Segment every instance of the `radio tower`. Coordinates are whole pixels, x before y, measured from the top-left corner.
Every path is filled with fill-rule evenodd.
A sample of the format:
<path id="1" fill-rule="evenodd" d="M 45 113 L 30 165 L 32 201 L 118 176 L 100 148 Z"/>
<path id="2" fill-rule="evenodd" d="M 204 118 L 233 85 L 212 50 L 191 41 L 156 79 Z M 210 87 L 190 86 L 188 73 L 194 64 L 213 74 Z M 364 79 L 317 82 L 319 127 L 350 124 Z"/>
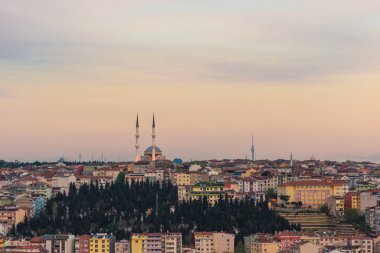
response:
<path id="1" fill-rule="evenodd" d="M 251 160 L 254 161 L 255 160 L 255 156 L 253 155 L 255 155 L 255 151 L 253 138 L 253 134 L 252 133 L 252 137 L 251 152 Z"/>

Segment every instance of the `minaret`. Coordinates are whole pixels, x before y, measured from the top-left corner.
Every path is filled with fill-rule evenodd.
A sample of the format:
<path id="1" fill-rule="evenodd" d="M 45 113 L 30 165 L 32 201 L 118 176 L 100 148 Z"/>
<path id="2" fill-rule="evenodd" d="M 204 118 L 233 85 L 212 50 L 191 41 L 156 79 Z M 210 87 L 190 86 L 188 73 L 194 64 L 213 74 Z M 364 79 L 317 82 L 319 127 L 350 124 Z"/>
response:
<path id="1" fill-rule="evenodd" d="M 293 157 L 291 152 L 290 159 L 290 167 L 293 167 Z"/>
<path id="2" fill-rule="evenodd" d="M 140 138 L 139 129 L 139 122 L 138 115 L 137 113 L 136 126 L 136 132 L 135 136 L 136 140 L 135 147 L 136 151 L 135 162 L 136 162 L 140 161 L 139 152 L 139 136 Z"/>
<path id="3" fill-rule="evenodd" d="M 155 140 L 156 136 L 155 129 L 155 117 L 153 113 L 152 131 L 152 161 L 155 161 L 156 159 L 156 151 Z"/>
<path id="4" fill-rule="evenodd" d="M 254 161 L 255 159 L 255 155 L 254 157 L 255 151 L 253 139 L 253 135 L 252 133 L 252 138 L 251 153 L 251 160 Z"/>

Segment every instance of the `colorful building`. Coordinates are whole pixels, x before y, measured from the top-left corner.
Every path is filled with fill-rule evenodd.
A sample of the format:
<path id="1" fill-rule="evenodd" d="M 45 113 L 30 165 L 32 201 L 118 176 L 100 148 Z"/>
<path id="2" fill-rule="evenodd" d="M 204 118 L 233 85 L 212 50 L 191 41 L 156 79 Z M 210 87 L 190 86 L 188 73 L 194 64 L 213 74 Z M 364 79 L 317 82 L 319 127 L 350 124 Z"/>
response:
<path id="1" fill-rule="evenodd" d="M 23 221 L 24 221 L 26 215 L 26 211 L 25 210 L 20 208 L 12 207 L 6 208 L 8 207 L 2 207 L 4 208 L 0 209 L 0 223 L 4 224 L 5 225 L 8 232 L 11 231 L 12 227 L 15 226 L 16 226 Z"/>
<path id="2" fill-rule="evenodd" d="M 300 244 L 304 242 L 310 242 L 316 245 L 320 244 L 319 243 L 319 237 L 318 237 L 314 234 L 310 232 L 306 232 L 286 231 L 280 231 L 276 236 L 276 238 L 279 242 L 279 248 L 281 252 L 291 252 L 292 248 L 296 245 Z"/>
<path id="3" fill-rule="evenodd" d="M 83 235 L 75 238 L 75 253 L 89 253 L 90 247 L 90 242 L 91 236 L 87 235 Z"/>
<path id="4" fill-rule="evenodd" d="M 182 233 L 143 233 L 141 234 L 133 234 L 131 238 L 131 253 L 182 253 Z"/>
<path id="5" fill-rule="evenodd" d="M 111 235 L 100 233 L 99 234 L 93 235 L 90 239 L 90 253 L 114 253 L 114 246 L 115 238 L 111 233 Z"/>
<path id="6" fill-rule="evenodd" d="M 278 241 L 273 235 L 267 234 L 254 234 L 252 235 L 244 238 L 244 242 L 245 250 L 246 253 L 278 253 L 280 248 L 280 245 Z"/>
<path id="7" fill-rule="evenodd" d="M 345 208 L 356 209 L 360 210 L 360 193 L 358 192 L 348 192 L 347 194 L 346 192 L 344 199 L 345 197 Z"/>
<path id="8" fill-rule="evenodd" d="M 0 249 L 4 248 L 4 238 L 1 234 L 0 237 Z"/>
<path id="9" fill-rule="evenodd" d="M 221 198 L 225 198 L 226 195 L 229 198 L 234 199 L 236 193 L 232 190 L 226 190 L 224 189 L 224 185 L 223 183 L 201 182 L 192 186 L 188 194 L 189 198 L 189 199 L 194 200 L 202 199 L 202 198 L 206 197 L 208 201 L 211 205 L 213 205 Z"/>
<path id="10" fill-rule="evenodd" d="M 191 177 L 189 173 L 172 173 L 172 183 L 176 185 L 181 186 L 191 185 Z"/>
<path id="11" fill-rule="evenodd" d="M 131 253 L 143 253 L 147 252 L 146 249 L 147 239 L 147 235 L 145 234 L 132 234 L 131 239 Z"/>
<path id="12" fill-rule="evenodd" d="M 130 247 L 131 249 L 130 241 L 128 240 L 123 240 L 115 242 L 115 253 L 130 253 Z"/>
<path id="13" fill-rule="evenodd" d="M 343 197 L 348 191 L 348 182 L 343 180 L 306 180 L 304 181 L 293 181 L 278 185 L 277 189 L 278 195 L 278 199 L 279 203 L 282 203 L 281 196 L 289 196 L 288 202 L 302 202 L 304 207 L 308 207 L 317 208 L 327 203 L 327 198 L 334 196 L 338 196 Z"/>
<path id="14" fill-rule="evenodd" d="M 40 197 L 36 197 L 32 202 L 32 214 L 33 216 L 38 215 L 42 212 L 43 212 L 45 203 L 45 198 L 42 196 L 38 196 Z"/>
<path id="15" fill-rule="evenodd" d="M 201 232 L 195 232 L 193 235 L 193 239 L 195 247 L 195 253 L 225 253 L 234 252 L 234 243 L 235 235 L 226 233 Z"/>
<path id="16" fill-rule="evenodd" d="M 75 251 L 74 247 L 75 241 L 75 237 L 74 235 L 66 234 L 47 234 L 42 236 L 43 242 L 43 246 L 47 252 L 48 253 L 74 253 Z"/>
<path id="17" fill-rule="evenodd" d="M 358 192 L 371 190 L 376 188 L 377 186 L 373 184 L 366 182 L 359 182 L 361 183 L 357 183 L 355 187 L 355 191 Z"/>

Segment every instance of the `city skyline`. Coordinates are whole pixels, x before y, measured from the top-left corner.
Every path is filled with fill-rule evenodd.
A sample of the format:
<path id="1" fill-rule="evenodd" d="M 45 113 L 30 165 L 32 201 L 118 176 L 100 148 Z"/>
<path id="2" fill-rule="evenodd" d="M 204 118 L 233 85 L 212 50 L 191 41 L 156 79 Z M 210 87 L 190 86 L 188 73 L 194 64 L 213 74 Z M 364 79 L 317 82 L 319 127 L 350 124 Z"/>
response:
<path id="1" fill-rule="evenodd" d="M 380 90 L 378 69 L 380 65 L 380 20 L 377 13 L 380 3 L 375 1 L 328 1 L 308 2 L 290 1 L 283 3 L 272 0 L 263 2 L 249 1 L 219 1 L 217 6 L 211 1 L 111 1 L 107 2 L 85 1 L 50 2 L 45 0 L 31 2 L 5 1 L 0 10 L 0 159 L 29 161 L 40 160 L 52 160 L 63 156 L 74 160 L 81 152 L 83 160 L 103 155 L 109 160 L 135 160 L 135 116 L 139 112 L 142 150 L 149 146 L 152 112 L 157 116 L 157 143 L 169 159 L 179 158 L 194 160 L 250 157 L 251 135 L 253 130 L 256 159 L 289 159 L 292 152 L 294 159 L 308 159 L 312 156 L 322 160 L 335 160 L 380 161 L 380 107 L 377 102 Z"/>

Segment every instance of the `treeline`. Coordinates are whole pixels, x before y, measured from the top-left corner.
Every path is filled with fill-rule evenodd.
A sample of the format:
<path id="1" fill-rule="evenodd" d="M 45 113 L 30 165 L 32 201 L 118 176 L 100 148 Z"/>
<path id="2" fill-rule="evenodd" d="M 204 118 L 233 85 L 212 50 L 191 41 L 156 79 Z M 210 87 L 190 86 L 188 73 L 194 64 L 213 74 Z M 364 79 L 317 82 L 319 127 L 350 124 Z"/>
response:
<path id="1" fill-rule="evenodd" d="M 235 239 L 240 240 L 245 236 L 259 232 L 273 233 L 279 231 L 293 229 L 299 230 L 300 226 L 291 224 L 273 211 L 269 210 L 266 202 L 256 202 L 252 200 L 230 201 L 221 197 L 218 203 L 213 206 L 208 205 L 206 198 L 195 201 L 191 201 L 183 203 L 177 203 L 177 188 L 169 182 L 161 183 L 157 182 L 125 183 L 122 174 L 115 183 L 103 187 L 96 184 L 84 185 L 77 189 L 72 184 L 68 194 L 59 194 L 47 201 L 45 211 L 38 216 L 20 223 L 12 232 L 14 235 L 29 236 L 60 233 L 85 234 L 103 232 L 115 234 L 118 239 L 129 237 L 130 233 L 148 232 L 182 232 L 184 236 L 184 242 L 189 244 L 191 231 L 223 231 L 237 234 Z"/>

